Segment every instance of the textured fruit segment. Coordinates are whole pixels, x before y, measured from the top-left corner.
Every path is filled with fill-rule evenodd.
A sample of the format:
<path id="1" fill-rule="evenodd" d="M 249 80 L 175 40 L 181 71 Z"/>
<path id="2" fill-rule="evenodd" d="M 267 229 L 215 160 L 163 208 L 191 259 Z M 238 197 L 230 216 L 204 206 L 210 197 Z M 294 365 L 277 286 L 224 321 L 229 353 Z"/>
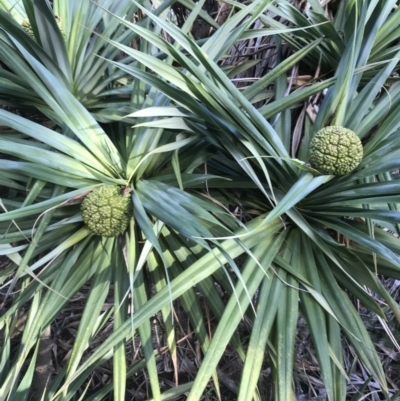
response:
<path id="1" fill-rule="evenodd" d="M 352 131 L 343 127 L 337 126 L 329 126 L 320 130 L 312 140 L 310 146 L 310 163 L 314 168 L 323 174 L 330 175 L 344 175 L 349 173 L 359 166 L 363 157 L 363 147 L 361 141 L 357 135 Z"/>
<path id="2" fill-rule="evenodd" d="M 84 199 L 81 205 L 82 218 L 89 228 L 94 234 L 109 237 L 120 235 L 125 231 L 133 214 L 132 201 L 130 195 L 122 196 L 120 186 L 104 185 L 90 192 Z"/>

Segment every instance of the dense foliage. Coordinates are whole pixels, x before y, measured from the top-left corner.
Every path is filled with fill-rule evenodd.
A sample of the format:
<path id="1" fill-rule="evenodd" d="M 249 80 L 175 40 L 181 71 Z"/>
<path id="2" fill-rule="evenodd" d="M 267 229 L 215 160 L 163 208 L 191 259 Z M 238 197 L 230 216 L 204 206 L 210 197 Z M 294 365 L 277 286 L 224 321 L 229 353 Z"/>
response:
<path id="1" fill-rule="evenodd" d="M 200 400 L 211 387 L 218 398 L 222 395 L 218 366 L 228 345 L 242 362 L 236 398 L 241 401 L 271 399 L 285 401 L 302 392 L 294 375 L 296 331 L 301 319 L 308 327 L 328 401 L 346 400 L 351 367 L 345 363 L 342 340 L 348 342 L 368 377 L 364 389 L 372 382 L 382 397 L 396 399 L 395 388 L 387 382 L 380 358 L 359 313 L 360 304 L 384 321 L 393 318 L 400 320 L 400 307 L 378 277 L 400 278 L 400 228 L 398 164 L 400 153 L 400 84 L 396 73 L 399 63 L 400 4 L 398 0 L 275 1 L 229 2 L 228 18 L 213 20 L 202 8 L 205 1 L 137 1 L 26 0 L 16 2 L 0 1 L 0 123 L 3 129 L 0 135 L 0 255 L 6 255 L 12 263 L 0 272 L 4 309 L 1 317 L 0 400 L 28 400 L 33 385 L 36 399 L 49 401 L 126 399 L 130 378 L 144 368 L 150 384 L 148 391 L 153 400 L 174 399 Z M 311 139 L 325 126 L 341 126 L 354 132 L 363 144 L 363 161 L 353 170 L 339 176 L 322 174 L 309 164 Z M 134 208 L 125 233 L 114 237 L 96 236 L 82 219 L 81 202 L 104 185 L 120 189 Z M 85 287 L 90 289 L 69 352 L 54 373 L 43 376 L 39 368 L 46 337 L 73 297 Z M 275 51 L 274 68 L 243 85 L 235 85 L 236 78 L 263 61 L 256 58 L 228 65 L 228 53 L 242 42 L 267 38 Z M 192 380 L 178 383 L 178 308 L 182 308 L 199 345 L 202 361 Z M 153 341 L 154 317 L 161 322 L 177 385 L 166 390 L 157 370 L 161 351 Z M 260 372 L 266 364 L 271 370 L 271 395 L 258 391 Z M 209 24 L 208 36 L 195 42 L 190 28 L 200 17 Z M 105 365 L 112 368 L 112 380 L 93 386 L 93 375 Z M 177 4 L 188 11 L 178 25 Z M 243 320 L 249 323 L 248 335 L 237 329 Z M 91 346 L 101 333 L 107 333 L 95 347 Z M 130 355 L 140 341 L 141 353 Z"/>

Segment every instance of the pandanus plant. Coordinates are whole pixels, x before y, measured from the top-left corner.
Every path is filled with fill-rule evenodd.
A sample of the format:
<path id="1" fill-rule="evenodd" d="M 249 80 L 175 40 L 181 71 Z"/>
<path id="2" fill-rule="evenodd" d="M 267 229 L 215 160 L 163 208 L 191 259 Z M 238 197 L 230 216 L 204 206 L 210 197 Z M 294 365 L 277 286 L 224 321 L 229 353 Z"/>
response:
<path id="1" fill-rule="evenodd" d="M 53 11 L 43 2 L 22 2 L 33 31 L 33 38 L 12 13 L 1 12 L 0 60 L 3 64 L 0 94 L 11 111 L 0 110 L 0 123 L 9 129 L 0 136 L 1 176 L 0 252 L 12 261 L 1 273 L 2 291 L 7 292 L 7 309 L 0 319 L 3 346 L 0 361 L 1 399 L 28 399 L 44 331 L 50 329 L 74 295 L 85 286 L 90 286 L 70 354 L 62 367 L 45 381 L 39 400 L 125 400 L 131 377 L 146 368 L 152 399 L 200 400 L 209 385 L 221 397 L 218 365 L 229 343 L 236 352 L 242 367 L 236 395 L 238 400 L 268 399 L 257 388 L 263 363 L 271 366 L 273 400 L 292 400 L 301 389 L 294 385 L 296 333 L 300 317 L 307 323 L 328 400 L 345 400 L 351 367 L 344 362 L 342 339 L 346 337 L 358 359 L 385 397 L 395 397 L 386 380 L 380 358 L 356 307 L 354 299 L 381 319 L 400 318 L 399 306 L 379 280 L 379 275 L 400 278 L 399 242 L 399 186 L 396 174 L 399 154 L 400 98 L 399 82 L 390 76 L 398 65 L 398 46 L 392 42 L 378 47 L 387 31 L 395 32 L 396 1 L 342 1 L 333 12 L 333 23 L 324 16 L 327 10 L 316 1 L 307 1 L 312 11 L 302 14 L 287 1 L 257 0 L 249 4 L 232 3 L 232 15 L 205 40 L 194 42 L 188 31 L 200 13 L 203 1 L 194 5 L 185 24 L 179 28 L 168 21 L 169 2 L 153 9 L 146 2 L 96 3 L 54 1 Z M 176 306 L 182 306 L 201 349 L 202 361 L 193 380 L 162 389 L 156 365 L 161 352 L 152 344 L 152 317 L 156 314 L 166 335 L 166 343 L 178 381 L 177 331 L 173 317 Z M 230 79 L 234 69 L 221 68 L 221 61 L 236 42 L 276 34 L 277 66 L 245 89 L 238 89 Z M 341 127 L 357 137 L 352 169 L 324 169 L 324 159 L 316 156 L 333 150 L 312 144 L 327 127 Z M 336 46 L 341 56 L 330 75 L 305 87 L 294 89 L 287 74 L 296 65 L 311 67 L 316 54 L 321 54 L 322 63 L 333 57 Z M 112 380 L 99 387 L 91 386 L 90 375 L 108 362 L 112 367 Z M 328 88 L 315 117 L 306 113 L 310 99 Z M 144 357 L 131 361 L 129 350 L 136 339 L 140 340 Z M 214 318 L 215 328 L 210 336 L 202 301 Z M 242 336 L 238 329 L 244 317 L 251 324 L 250 336 Z M 15 343 L 16 322 L 25 315 L 23 332 Z M 293 53 L 285 59 L 282 39 L 292 46 Z M 106 331 L 107 337 L 93 349 L 93 339 Z M 273 89 L 268 101 L 260 105 L 268 87 Z M 293 25 L 271 26 L 281 18 Z M 48 40 L 57 29 L 57 45 Z M 53 13 L 65 24 L 60 31 Z M 261 21 L 266 27 L 255 29 L 254 21 Z M 102 217 L 106 230 L 98 229 Z M 104 304 L 110 293 L 114 301 Z"/>

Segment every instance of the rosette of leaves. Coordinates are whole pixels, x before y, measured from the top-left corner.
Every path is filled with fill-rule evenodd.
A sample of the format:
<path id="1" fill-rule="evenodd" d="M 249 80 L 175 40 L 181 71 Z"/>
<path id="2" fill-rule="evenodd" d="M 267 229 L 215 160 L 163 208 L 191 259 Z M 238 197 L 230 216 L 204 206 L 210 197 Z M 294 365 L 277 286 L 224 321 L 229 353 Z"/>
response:
<path id="1" fill-rule="evenodd" d="M 3 30 L 0 40 L 1 44 L 0 60 L 3 64 L 0 74 L 0 102 L 4 105 L 14 107 L 31 115 L 52 120 L 51 111 L 55 109 L 55 104 L 49 104 L 46 98 L 56 95 L 55 81 L 49 85 L 51 93 L 42 92 L 42 88 L 37 83 L 37 77 L 31 66 L 37 62 L 43 65 L 90 111 L 97 121 L 106 122 L 117 120 L 132 111 L 130 99 L 130 80 L 129 75 L 107 63 L 106 59 L 117 59 L 123 63 L 131 63 L 118 49 L 111 45 L 110 39 L 126 45 L 135 44 L 139 46 L 140 39 L 138 35 L 122 26 L 113 15 L 125 18 L 141 26 L 146 26 L 149 22 L 145 14 L 139 15 L 137 5 L 130 0 L 104 2 L 100 5 L 91 1 L 72 0 L 68 2 L 58 0 L 52 1 L 52 7 L 47 0 L 25 0 L 18 2 L 11 0 L 3 0 L 0 4 L 0 26 Z M 162 2 L 154 11 L 157 15 L 162 14 L 166 19 L 172 3 Z M 207 21 L 215 26 L 215 22 L 201 9 L 201 14 Z M 194 7 L 192 0 L 184 0 L 185 5 L 190 8 Z"/>
<path id="2" fill-rule="evenodd" d="M 278 30 L 278 33 L 283 40 L 297 50 L 322 37 L 326 37 L 318 49 L 314 49 L 303 59 L 313 70 L 317 64 L 320 68 L 319 73 L 333 75 L 338 70 L 343 53 L 352 46 L 361 46 L 363 50 L 361 59 L 355 61 L 357 68 L 366 63 L 371 64 L 371 69 L 358 76 L 361 86 L 365 86 L 376 74 L 379 70 L 382 62 L 394 57 L 398 51 L 397 39 L 399 32 L 398 22 L 400 11 L 397 0 L 390 0 L 384 3 L 366 4 L 362 1 L 338 1 L 324 6 L 318 1 L 305 1 L 300 8 L 288 1 L 275 1 L 270 10 L 272 11 L 271 15 L 263 15 L 260 19 L 265 26 Z M 386 85 L 396 81 L 395 75 L 387 78 Z M 356 90 L 357 79 L 353 84 L 352 91 Z M 284 28 L 287 26 L 297 31 L 293 32 Z M 398 62 L 393 70 L 397 71 L 398 67 Z M 363 35 L 356 31 L 363 31 Z"/>
<path id="3" fill-rule="evenodd" d="M 159 313 L 168 339 L 167 343 L 176 375 L 178 371 L 175 328 L 173 324 L 171 302 L 180 296 L 205 353 L 209 343 L 205 322 L 197 294 L 191 287 L 199 281 L 203 292 L 213 300 L 221 315 L 223 308 L 222 300 L 208 276 L 228 265 L 241 277 L 233 258 L 249 251 L 255 245 L 233 240 L 226 242 L 223 249 L 215 236 L 230 236 L 242 224 L 210 200 L 193 192 L 191 188 L 203 187 L 214 177 L 195 171 L 208 159 L 207 144 L 183 127 L 179 134 L 172 130 L 140 126 L 134 128 L 122 122 L 100 126 L 82 102 L 78 100 L 56 65 L 48 59 L 21 27 L 11 24 L 2 37 L 7 44 L 10 66 L 18 71 L 18 81 L 24 89 L 24 98 L 51 119 L 53 130 L 14 113 L 0 109 L 0 124 L 8 130 L 1 135 L 0 182 L 1 189 L 0 252 L 11 260 L 11 265 L 1 272 L 1 285 L 4 290 L 7 309 L 0 319 L 0 327 L 2 339 L 0 385 L 2 394 L 12 399 L 28 399 L 30 385 L 37 382 L 33 372 L 37 362 L 42 333 L 53 324 L 69 301 L 85 284 L 91 287 L 69 360 L 56 375 L 44 384 L 40 398 L 63 400 L 73 399 L 97 366 L 112 357 L 113 380 L 100 390 L 117 400 L 124 400 L 127 379 L 144 366 L 147 370 L 153 397 L 159 401 L 161 390 L 157 374 L 157 353 L 152 346 L 150 318 Z M 84 198 L 106 184 L 128 189 L 133 215 L 125 233 L 114 237 L 95 236 L 82 221 L 81 204 Z M 151 105 L 168 105 L 171 101 L 157 90 L 152 90 L 139 80 L 122 88 L 129 96 L 130 111 Z M 110 317 L 113 323 L 111 341 L 94 356 L 94 364 L 84 358 L 94 337 L 108 326 Z M 128 363 L 127 349 L 129 341 L 140 338 L 145 356 L 132 366 Z M 17 320 L 21 314 L 27 317 L 22 341 L 15 341 Z M 186 273 L 187 261 L 194 261 L 201 256 L 206 256 L 202 262 Z M 128 309 L 146 311 L 139 320 L 128 315 Z M 115 303 L 104 312 L 104 303 L 110 292 Z M 158 295 L 152 300 L 146 289 L 153 285 Z M 142 41 L 140 51 L 144 54 L 149 51 L 147 41 Z M 17 80 L 15 72 L 3 71 L 5 77 Z M 32 48 L 44 57 L 40 59 L 31 55 Z M 29 85 L 22 84 L 19 76 L 30 80 Z M 171 284 L 174 278 L 182 280 L 182 284 Z M 113 110 L 118 113 L 119 104 Z"/>
<path id="4" fill-rule="evenodd" d="M 227 38 L 223 28 L 200 48 L 181 32 L 150 15 L 187 52 L 183 55 L 172 45 L 158 38 L 151 32 L 121 21 L 169 56 L 174 62 L 173 66 L 158 65 L 156 59 L 115 43 L 118 47 L 150 69 L 151 73 L 121 65 L 120 68 L 163 92 L 176 104 L 175 108 L 155 107 L 135 112 L 130 117 L 154 117 L 149 126 L 170 127 L 172 122 L 186 125 L 195 133 L 202 136 L 218 150 L 207 164 L 209 173 L 225 172 L 231 183 L 220 181 L 219 189 L 209 191 L 219 202 L 248 210 L 268 213 L 258 223 L 258 227 L 273 227 L 277 217 L 281 219 L 286 231 L 266 241 L 255 229 L 243 235 L 243 240 L 252 238 L 260 244 L 260 270 L 247 266 L 242 271 L 244 282 L 238 281 L 219 323 L 187 399 L 191 401 L 200 399 L 229 342 L 236 344 L 237 329 L 244 311 L 253 324 L 247 352 L 237 346 L 237 353 L 244 363 L 237 398 L 242 401 L 257 398 L 257 382 L 267 353 L 271 361 L 272 383 L 276 400 L 292 399 L 296 333 L 299 315 L 306 320 L 313 342 L 328 400 L 345 400 L 349 370 L 344 361 L 341 339 L 344 335 L 385 396 L 394 395 L 387 383 L 380 359 L 352 299 L 357 297 L 361 303 L 383 319 L 388 319 L 371 292 L 384 300 L 399 320 L 400 308 L 378 279 L 377 273 L 398 279 L 400 271 L 400 242 L 391 232 L 399 235 L 398 182 L 395 175 L 400 147 L 397 130 L 400 125 L 400 84 L 390 76 L 398 63 L 398 49 L 395 57 L 383 58 L 380 68 L 368 61 L 372 51 L 371 44 L 390 19 L 386 2 L 352 2 L 336 24 L 350 23 L 352 39 L 345 43 L 334 77 L 309 87 L 293 90 L 287 71 L 297 57 L 306 57 L 315 49 L 323 52 L 330 39 L 318 39 L 303 47 L 255 83 L 240 92 L 217 65 L 225 50 L 222 38 L 233 42 L 239 37 L 251 37 L 269 30 L 251 30 L 251 18 Z M 343 176 L 321 176 L 306 164 L 312 138 L 326 125 L 343 126 L 355 132 L 364 143 L 364 159 L 354 170 Z M 307 103 L 298 108 L 299 102 L 328 87 L 315 120 L 306 114 Z M 270 102 L 256 109 L 253 104 L 270 84 L 275 94 Z M 256 316 L 252 311 L 248 294 L 257 295 Z M 310 1 L 314 14 L 323 18 L 324 10 Z M 231 20 L 243 18 L 245 7 L 238 5 L 239 10 Z M 277 39 L 278 61 L 283 59 L 281 41 Z M 387 94 L 380 90 L 389 80 L 392 84 Z M 292 7 L 289 2 L 279 1 L 279 8 Z M 254 11 L 253 17 L 265 18 Z M 288 28 L 287 35 L 295 35 Z M 328 50 L 321 55 L 328 57 Z"/>
<path id="5" fill-rule="evenodd" d="M 194 135 L 178 137 L 167 130 L 144 128 L 133 129 L 123 124 L 116 124 L 103 130 L 80 103 L 69 94 L 68 89 L 59 85 L 58 89 L 74 108 L 74 117 L 86 126 L 64 125 L 55 131 L 6 111 L 0 109 L 0 122 L 13 131 L 0 137 L 2 153 L 8 157 L 0 159 L 2 193 L 7 194 L 1 200 L 0 228 L 2 235 L 0 242 L 2 254 L 8 256 L 13 263 L 1 274 L 1 281 L 6 293 L 7 310 L 0 319 L 3 340 L 2 357 L 10 355 L 2 369 L 1 381 L 2 391 L 12 398 L 19 398 L 26 393 L 25 384 L 33 381 L 32 371 L 37 357 L 36 348 L 43 330 L 48 327 L 82 286 L 90 282 L 91 287 L 70 358 L 64 368 L 43 390 L 44 399 L 72 399 L 90 373 L 82 359 L 96 333 L 108 324 L 108 316 L 113 319 L 113 339 L 119 344 L 105 345 L 113 354 L 115 399 L 124 399 L 127 377 L 137 371 L 137 366 L 147 366 L 154 398 L 160 399 L 160 386 L 157 375 L 155 350 L 151 344 L 150 317 L 158 312 L 164 321 L 171 357 L 176 364 L 176 338 L 172 318 L 171 300 L 185 293 L 183 303 L 197 329 L 205 352 L 208 344 L 204 319 L 192 285 L 228 263 L 240 274 L 233 259 L 234 253 L 249 252 L 254 245 L 231 240 L 225 250 L 214 235 L 230 236 L 241 224 L 211 201 L 187 191 L 213 179 L 211 175 L 188 173 L 184 170 L 198 167 L 190 156 L 198 141 Z M 125 229 L 117 232 L 99 232 L 82 222 L 81 205 L 101 188 L 130 188 L 124 199 L 133 210 L 133 217 L 124 216 Z M 138 365 L 128 366 L 126 354 L 127 339 L 135 337 L 137 329 L 144 347 L 145 358 Z M 29 308 L 23 343 L 15 344 L 12 339 L 14 329 L 8 330 L 28 304 Z M 178 257 L 185 253 L 194 257 L 204 249 L 209 249 L 211 258 L 186 273 L 186 266 L 180 264 Z M 184 159 L 174 175 L 165 170 L 172 163 L 168 158 L 179 149 Z M 151 301 L 144 282 L 144 263 L 159 295 Z M 128 307 L 137 310 L 147 309 L 142 318 L 134 322 L 128 315 Z M 135 139 L 125 148 L 117 148 L 120 132 Z M 114 304 L 103 316 L 102 309 L 112 285 Z M 169 103 L 160 93 L 149 93 L 146 101 Z M 185 283 L 176 287 L 171 280 L 176 277 Z M 206 282 L 202 288 L 207 294 L 213 282 Z M 19 295 L 10 299 L 8 294 L 16 290 Z M 22 367 L 28 362 L 32 368 L 25 372 Z M 105 356 L 99 347 L 100 360 Z M 180 190 L 177 177 L 185 190 Z M 217 292 L 212 291 L 210 296 L 217 297 Z M 213 252 L 207 240 L 213 242 Z M 133 293 L 131 301 L 126 297 Z M 113 389 L 108 385 L 106 393 Z"/>
<path id="6" fill-rule="evenodd" d="M 200 47 L 187 34 L 192 18 L 180 30 L 144 8 L 152 24 L 144 27 L 117 17 L 118 22 L 141 38 L 141 48 L 134 49 L 116 41 L 109 42 L 128 57 L 130 62 L 109 60 L 109 64 L 132 76 L 131 105 L 135 112 L 125 121 L 100 127 L 66 85 L 44 66 L 31 60 L 30 66 L 40 78 L 37 87 L 51 92 L 54 98 L 41 97 L 58 128 L 53 131 L 11 113 L 0 111 L 0 122 L 16 131 L 0 136 L 1 150 L 10 157 L 0 160 L 0 185 L 9 189 L 0 218 L 2 252 L 14 262 L 0 277 L 9 292 L 19 290 L 0 321 L 4 336 L 2 351 L 1 392 L 10 398 L 27 397 L 42 331 L 52 323 L 71 297 L 90 281 L 90 290 L 68 363 L 51 378 L 43 394 L 43 400 L 70 400 L 83 390 L 94 370 L 113 358 L 113 379 L 86 398 L 124 400 L 127 378 L 146 367 L 154 400 L 186 394 L 189 401 L 200 400 L 209 385 L 220 394 L 217 368 L 227 345 L 231 343 L 242 363 L 237 400 L 261 399 L 256 387 L 263 364 L 269 360 L 273 379 L 270 384 L 276 400 L 291 400 L 300 389 L 293 386 L 296 332 L 299 315 L 307 322 L 328 400 L 345 400 L 349 369 L 343 356 L 342 335 L 351 344 L 360 362 L 385 396 L 392 395 L 377 352 L 352 300 L 356 299 L 384 320 L 387 315 L 369 292 L 377 293 L 399 319 L 399 307 L 379 281 L 376 274 L 400 278 L 399 243 L 387 230 L 399 233 L 399 185 L 391 172 L 396 171 L 400 147 L 398 136 L 400 99 L 399 83 L 392 84 L 387 95 L 380 90 L 397 64 L 396 58 L 386 60 L 366 87 L 359 87 L 359 78 L 377 66 L 368 64 L 362 40 L 377 3 L 384 9 L 384 2 L 364 1 L 363 9 L 355 8 L 356 18 L 353 41 L 347 44 L 334 78 L 293 91 L 287 71 L 325 42 L 323 37 L 302 47 L 244 90 L 238 90 L 219 64 L 234 42 L 277 32 L 252 28 L 271 3 L 256 1 L 247 6 L 239 3 L 232 16 Z M 161 316 L 172 359 L 177 367 L 176 332 L 172 323 L 171 299 L 180 300 L 202 349 L 202 363 L 192 383 L 183 383 L 161 394 L 149 319 L 157 313 Z M 319 176 L 306 163 L 311 138 L 329 122 L 354 130 L 365 143 L 363 161 L 359 167 L 343 177 Z M 88 192 L 104 184 L 131 188 L 134 214 L 126 235 L 113 238 L 95 237 L 82 222 L 79 205 Z M 314 121 L 297 108 L 324 89 L 330 88 Z M 127 343 L 139 335 L 145 357 L 130 366 L 126 353 Z M 13 328 L 19 313 L 29 310 L 21 342 L 12 343 Z M 209 337 L 198 297 L 204 297 L 217 325 Z M 112 318 L 113 331 L 99 346 L 90 351 L 91 340 L 107 325 Z M 270 85 L 275 93 L 272 100 L 258 108 L 254 106 Z M 244 314 L 251 324 L 250 334 L 242 337 L 238 328 Z M 155 26 L 166 31 L 175 44 L 168 43 L 150 28 Z M 239 223 L 227 210 L 242 212 L 245 227 L 237 228 Z M 103 312 L 104 302 L 113 286 L 113 306 Z M 292 125 L 301 126 L 301 138 L 293 134 Z M 282 49 L 277 41 L 278 61 L 283 59 Z M 156 294 L 145 291 L 152 284 Z M 200 2 L 191 17 L 198 16 Z M 20 370 L 29 361 L 27 371 Z M 199 197 L 201 189 L 207 198 Z"/>

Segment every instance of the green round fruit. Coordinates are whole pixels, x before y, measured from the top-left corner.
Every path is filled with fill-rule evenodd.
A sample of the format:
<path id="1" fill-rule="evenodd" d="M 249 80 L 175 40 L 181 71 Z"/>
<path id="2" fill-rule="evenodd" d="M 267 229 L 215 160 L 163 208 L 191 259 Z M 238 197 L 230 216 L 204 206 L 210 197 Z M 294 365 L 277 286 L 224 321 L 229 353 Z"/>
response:
<path id="1" fill-rule="evenodd" d="M 133 213 L 132 200 L 130 195 L 122 196 L 120 187 L 112 185 L 104 185 L 95 189 L 85 197 L 81 204 L 81 211 L 83 220 L 94 234 L 107 237 L 113 237 L 121 234 L 125 232 Z"/>
<path id="2" fill-rule="evenodd" d="M 343 127 L 337 126 L 328 126 L 320 130 L 311 141 L 309 152 L 310 156 L 309 160 L 313 168 L 325 175 L 344 175 L 349 173 L 358 167 L 362 160 L 363 156 L 363 147 L 361 141 L 357 135 L 352 131 Z"/>

